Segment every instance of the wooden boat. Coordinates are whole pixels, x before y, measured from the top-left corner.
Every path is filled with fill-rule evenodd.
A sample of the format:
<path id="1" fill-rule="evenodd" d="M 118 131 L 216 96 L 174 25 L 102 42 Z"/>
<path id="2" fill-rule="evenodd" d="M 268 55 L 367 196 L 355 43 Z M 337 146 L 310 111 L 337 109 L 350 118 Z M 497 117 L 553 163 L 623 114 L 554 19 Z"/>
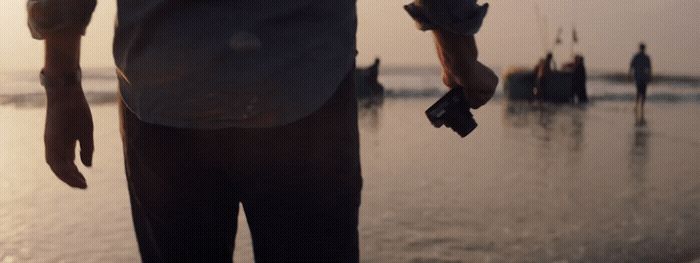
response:
<path id="1" fill-rule="evenodd" d="M 535 85 L 536 77 L 533 70 L 521 68 L 511 68 L 504 73 L 504 90 L 509 100 L 535 100 Z M 543 92 L 542 101 L 553 103 L 570 103 L 574 101 L 573 80 L 573 73 L 569 71 L 553 71 L 548 81 L 548 84 Z"/>

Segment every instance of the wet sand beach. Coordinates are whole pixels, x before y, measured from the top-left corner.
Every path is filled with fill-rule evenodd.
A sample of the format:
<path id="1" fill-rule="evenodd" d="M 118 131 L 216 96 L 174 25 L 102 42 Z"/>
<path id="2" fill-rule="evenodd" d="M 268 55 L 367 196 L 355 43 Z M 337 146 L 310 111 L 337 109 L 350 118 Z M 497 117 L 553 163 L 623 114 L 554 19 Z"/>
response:
<path id="1" fill-rule="evenodd" d="M 381 107 L 362 109 L 360 118 L 364 187 L 360 224 L 362 262 L 692 262 L 700 257 L 700 106 L 697 102 L 652 101 L 647 105 L 645 124 L 635 120 L 631 102 L 623 100 L 598 100 L 588 106 L 536 106 L 508 103 L 501 98 L 474 112 L 480 128 L 464 140 L 449 130 L 432 128 L 422 113 L 437 98 L 433 97 L 387 98 Z M 71 190 L 53 177 L 43 160 L 42 134 L 44 110 L 40 103 L 11 103 L 0 106 L 0 262 L 138 262 L 138 253 L 131 223 L 115 103 L 94 103 L 96 151 L 93 169 L 83 169 L 90 185 L 87 191 Z M 241 215 L 235 258 L 237 262 L 252 262 L 252 251 L 245 219 Z"/>
<path id="2" fill-rule="evenodd" d="M 700 109 L 697 105 L 649 105 L 646 127 L 636 126 L 629 106 L 621 103 L 602 103 L 587 108 L 552 107 L 541 110 L 522 105 L 492 104 L 476 112 L 481 127 L 464 141 L 447 130 L 433 130 L 419 115 L 431 99 L 388 101 L 382 108 L 362 112 L 362 152 L 365 183 L 361 221 L 363 262 L 681 262 L 700 256 L 700 169 L 698 164 L 700 124 L 697 117 Z M 43 164 L 41 139 L 42 109 L 0 107 L 0 140 L 2 176 L 0 182 L 0 258 L 5 262 L 137 262 L 137 251 L 132 231 L 114 105 L 94 106 L 97 146 L 95 168 L 85 171 L 90 187 L 88 191 L 73 191 L 60 184 Z M 237 247 L 238 262 L 249 262 L 252 255 L 248 233 L 242 217 Z"/>

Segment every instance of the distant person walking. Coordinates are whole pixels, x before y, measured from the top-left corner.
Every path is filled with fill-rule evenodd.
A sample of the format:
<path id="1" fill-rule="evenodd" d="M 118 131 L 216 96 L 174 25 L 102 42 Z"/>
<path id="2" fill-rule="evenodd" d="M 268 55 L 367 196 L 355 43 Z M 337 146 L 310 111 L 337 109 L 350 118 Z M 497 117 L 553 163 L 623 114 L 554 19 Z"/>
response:
<path id="1" fill-rule="evenodd" d="M 639 47 L 639 51 L 632 59 L 629 72 L 632 77 L 633 77 L 636 84 L 637 93 L 635 103 L 635 109 L 639 109 L 643 110 L 646 98 L 647 86 L 651 80 L 652 72 L 651 59 L 646 53 L 646 46 L 644 43 L 640 43 Z"/>

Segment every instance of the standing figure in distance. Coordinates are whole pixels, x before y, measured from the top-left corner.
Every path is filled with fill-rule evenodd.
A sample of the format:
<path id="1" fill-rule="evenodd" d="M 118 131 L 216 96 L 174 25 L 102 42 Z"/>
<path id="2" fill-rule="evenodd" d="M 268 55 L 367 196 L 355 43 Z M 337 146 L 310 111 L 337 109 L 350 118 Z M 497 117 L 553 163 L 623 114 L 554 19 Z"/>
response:
<path id="1" fill-rule="evenodd" d="M 629 73 L 633 77 L 636 84 L 636 89 L 637 91 L 635 103 L 635 111 L 639 110 L 643 113 L 644 106 L 646 98 L 647 86 L 651 80 L 652 72 L 651 59 L 646 53 L 646 46 L 644 43 L 640 43 L 639 47 L 639 51 L 633 58 L 631 62 Z"/>
<path id="2" fill-rule="evenodd" d="M 574 94 L 577 97 L 578 103 L 587 103 L 588 101 L 587 93 L 586 89 L 587 81 L 587 74 L 584 63 L 584 58 L 580 55 L 576 55 L 573 67 L 573 77 L 572 81 Z"/>
<path id="3" fill-rule="evenodd" d="M 552 72 L 553 55 L 550 51 L 544 60 L 541 60 L 537 67 L 535 71 L 536 79 L 536 87 L 535 96 L 539 102 L 544 101 L 545 95 L 545 90 L 547 89 L 547 85 Z"/>

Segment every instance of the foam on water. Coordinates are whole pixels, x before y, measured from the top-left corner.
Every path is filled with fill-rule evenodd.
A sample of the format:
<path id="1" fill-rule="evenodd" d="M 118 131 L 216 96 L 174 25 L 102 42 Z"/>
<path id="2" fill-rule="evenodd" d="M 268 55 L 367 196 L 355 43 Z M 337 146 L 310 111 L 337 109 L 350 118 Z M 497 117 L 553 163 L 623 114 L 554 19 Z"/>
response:
<path id="1" fill-rule="evenodd" d="M 392 99 L 410 99 L 442 96 L 446 91 L 442 84 L 439 73 L 434 70 L 403 70 L 391 69 L 379 77 L 380 81 L 385 85 L 386 89 L 385 97 Z M 0 74 L 0 105 L 12 105 L 24 107 L 42 106 L 45 102 L 43 89 L 38 85 L 38 78 L 34 72 L 19 72 L 11 73 L 5 72 Z M 700 83 L 693 81 L 667 81 L 650 85 L 649 90 L 648 101 L 654 103 L 700 103 Z M 115 75 L 111 70 L 105 69 L 103 70 L 87 70 L 84 75 L 83 85 L 88 101 L 95 104 L 110 103 L 116 102 L 117 83 Z M 588 85 L 588 92 L 592 102 L 604 102 L 608 101 L 629 102 L 635 100 L 635 90 L 632 84 L 598 77 L 592 77 Z M 503 99 L 503 89 L 499 87 L 494 99 Z"/>

